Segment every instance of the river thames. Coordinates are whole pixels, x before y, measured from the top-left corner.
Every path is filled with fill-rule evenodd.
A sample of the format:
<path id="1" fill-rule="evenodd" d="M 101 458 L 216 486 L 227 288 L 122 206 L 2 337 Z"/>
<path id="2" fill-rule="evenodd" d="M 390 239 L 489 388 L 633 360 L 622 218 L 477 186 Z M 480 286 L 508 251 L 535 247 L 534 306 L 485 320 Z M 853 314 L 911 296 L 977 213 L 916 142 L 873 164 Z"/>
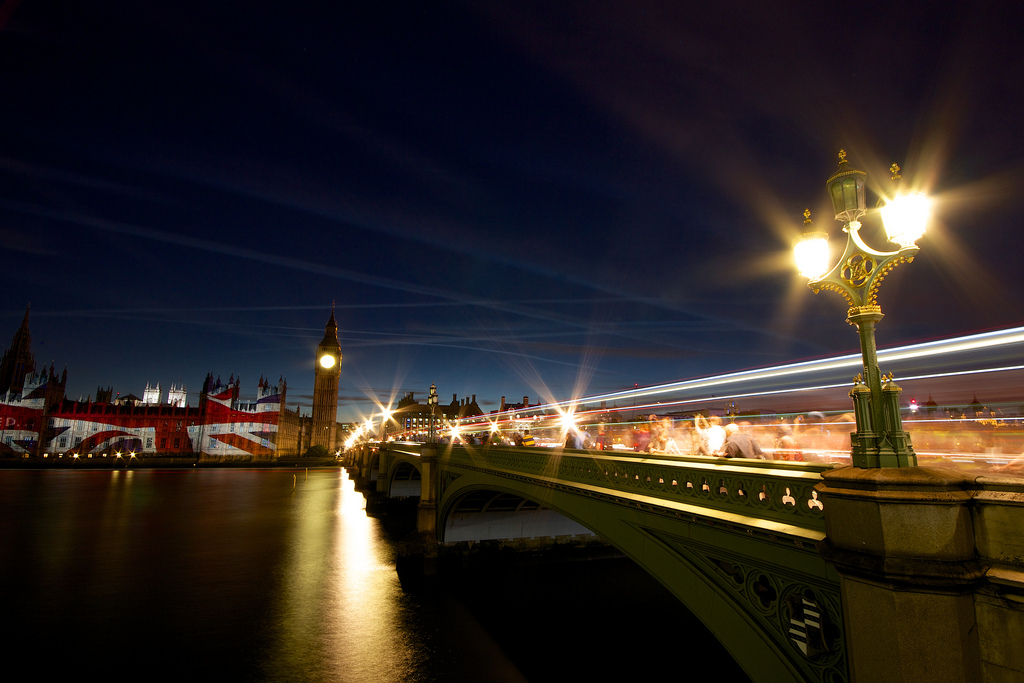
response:
<path id="1" fill-rule="evenodd" d="M 10 659 L 31 662 L 33 678 L 100 673 L 108 680 L 191 677 L 278 681 L 542 681 L 700 675 L 715 670 L 722 680 L 745 680 L 743 673 L 675 598 L 628 560 L 599 560 L 523 568 L 469 581 L 459 589 L 414 595 L 404 593 L 395 570 L 395 539 L 380 520 L 365 516 L 364 501 L 343 470 L 208 470 L 0 471 L 0 585 L 5 649 Z"/>

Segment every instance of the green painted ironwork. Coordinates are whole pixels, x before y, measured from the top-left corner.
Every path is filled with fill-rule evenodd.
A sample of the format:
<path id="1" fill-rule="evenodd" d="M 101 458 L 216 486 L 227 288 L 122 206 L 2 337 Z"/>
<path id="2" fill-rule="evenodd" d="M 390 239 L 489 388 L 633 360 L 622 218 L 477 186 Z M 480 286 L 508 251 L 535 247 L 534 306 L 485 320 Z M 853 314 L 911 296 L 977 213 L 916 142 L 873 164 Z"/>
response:
<path id="1" fill-rule="evenodd" d="M 824 504 L 815 488 L 830 465 L 691 457 L 670 457 L 612 451 L 578 451 L 536 448 L 448 446 L 438 450 L 437 535 L 442 543 L 446 520 L 464 496 L 485 491 L 517 495 L 559 512 L 587 527 L 632 558 L 671 590 L 720 640 L 754 680 L 845 681 L 848 677 L 838 576 L 816 551 L 816 543 L 824 538 Z M 418 446 L 403 444 L 386 448 L 390 472 L 401 463 L 416 466 Z M 619 590 L 611 586 L 608 594 L 597 599 L 618 599 Z"/>
<path id="2" fill-rule="evenodd" d="M 843 221 L 847 239 L 843 254 L 825 274 L 809 279 L 808 286 L 816 293 L 826 289 L 840 294 L 849 305 L 847 322 L 858 329 L 863 362 L 863 376 L 856 376 L 850 395 L 854 402 L 857 428 L 851 436 L 851 456 L 853 466 L 865 468 L 917 466 L 917 460 L 909 434 L 903 429 L 899 404 L 900 387 L 893 382 L 890 374 L 883 387 L 883 377 L 878 365 L 874 326 L 884 317 L 876 300 L 879 288 L 886 275 L 899 265 L 912 262 L 919 249 L 915 244 L 906 244 L 896 251 L 884 252 L 873 249 L 864 242 L 859 233 L 862 224 L 858 219 L 866 213 L 864 194 L 864 172 L 848 166 L 845 150 L 841 150 L 839 168 L 826 185 L 833 202 L 837 220 Z M 809 210 L 804 210 L 805 238 L 816 239 L 824 235 L 813 229 Z M 894 181 L 899 178 L 899 167 L 893 164 Z"/>

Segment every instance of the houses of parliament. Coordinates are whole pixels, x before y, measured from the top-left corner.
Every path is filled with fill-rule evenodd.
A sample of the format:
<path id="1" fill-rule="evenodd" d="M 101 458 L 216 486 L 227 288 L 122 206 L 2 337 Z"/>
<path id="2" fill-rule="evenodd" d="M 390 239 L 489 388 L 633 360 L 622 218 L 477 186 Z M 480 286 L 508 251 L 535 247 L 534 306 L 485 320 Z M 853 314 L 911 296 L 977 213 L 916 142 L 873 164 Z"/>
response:
<path id="1" fill-rule="evenodd" d="M 240 400 L 241 382 L 232 376 L 225 382 L 209 373 L 204 381 L 196 407 L 187 405 L 184 386 L 172 387 L 165 402 L 160 401 L 160 386 L 148 387 L 142 398 L 131 396 L 114 398 L 112 389 L 98 388 L 95 400 L 69 400 L 65 395 L 67 369 L 58 375 L 53 366 L 37 368 L 32 354 L 28 309 L 0 363 L 0 458 L 54 457 L 183 456 L 216 461 L 262 461 L 306 455 L 315 446 L 315 452 L 333 454 L 340 448 L 345 433 L 336 416 L 342 356 L 333 309 L 317 352 L 312 416 L 304 416 L 286 407 L 287 383 L 282 377 L 276 384 L 261 376 L 254 400 Z"/>

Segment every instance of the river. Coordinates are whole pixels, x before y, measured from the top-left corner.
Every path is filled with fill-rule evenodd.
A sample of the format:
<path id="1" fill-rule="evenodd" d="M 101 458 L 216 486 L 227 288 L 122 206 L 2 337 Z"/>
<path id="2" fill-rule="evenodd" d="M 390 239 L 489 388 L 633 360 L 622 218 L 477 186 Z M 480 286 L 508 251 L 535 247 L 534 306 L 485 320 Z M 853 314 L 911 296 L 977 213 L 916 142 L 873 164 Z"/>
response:
<path id="1" fill-rule="evenodd" d="M 100 672 L 107 680 L 198 678 L 263 681 L 372 682 L 604 680 L 696 676 L 715 671 L 723 681 L 746 679 L 726 653 L 674 597 L 628 560 L 606 560 L 529 568 L 465 583 L 463 588 L 424 596 L 404 594 L 395 571 L 394 539 L 380 520 L 365 516 L 364 501 L 343 470 L 208 470 L 0 471 L 0 603 L 7 670 L 16 671 L 15 661 L 30 663 L 33 679 Z"/>

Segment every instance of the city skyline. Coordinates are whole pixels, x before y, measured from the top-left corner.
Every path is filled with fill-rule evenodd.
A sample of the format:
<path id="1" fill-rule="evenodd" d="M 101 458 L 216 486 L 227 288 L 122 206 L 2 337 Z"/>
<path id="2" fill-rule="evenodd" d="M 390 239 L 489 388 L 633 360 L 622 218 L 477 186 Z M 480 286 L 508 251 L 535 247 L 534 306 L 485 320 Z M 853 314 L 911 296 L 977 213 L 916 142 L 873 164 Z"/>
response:
<path id="1" fill-rule="evenodd" d="M 999 3 L 923 11 L 912 7 L 864 4 L 853 19 L 835 9 L 750 5 L 743 11 L 652 2 L 618 6 L 536 3 L 483 7 L 460 3 L 351 7 L 314 3 L 287 10 L 185 3 L 173 11 L 108 1 L 80 8 L 44 0 L 6 4 L 0 14 L 0 87 L 5 92 L 0 149 L 0 256 L 4 260 L 0 337 L 5 343 L 30 303 L 36 365 L 69 367 L 68 396 L 91 395 L 99 385 L 137 394 L 148 383 L 184 383 L 194 395 L 206 374 L 288 380 L 290 401 L 312 401 L 315 350 L 334 302 L 343 361 L 339 420 L 357 420 L 382 402 L 437 385 L 442 394 L 477 395 L 485 412 L 505 396 L 560 399 L 856 351 L 857 335 L 844 321 L 844 303 L 832 294 L 812 295 L 791 266 L 790 243 L 801 232 L 804 208 L 837 245 L 842 234 L 828 212 L 824 186 L 841 148 L 869 175 L 869 202 L 888 187 L 888 166 L 899 162 L 906 180 L 937 197 L 936 215 L 915 262 L 892 273 L 881 294 L 880 348 L 1021 324 L 1024 296 L 1013 200 L 1020 176 L 1023 59 L 1014 45 L 1019 19 Z M 870 244 L 886 249 L 872 216 L 863 231 Z"/>
<path id="2" fill-rule="evenodd" d="M 498 398 L 453 393 L 451 402 L 440 400 L 443 407 L 476 407 L 470 415 L 488 415 L 530 407 L 525 414 L 553 414 L 565 409 L 579 411 L 619 410 L 625 419 L 645 418 L 650 411 L 676 415 L 694 411 L 774 413 L 805 413 L 816 410 L 837 413 L 848 412 L 845 377 L 861 364 L 860 354 L 851 354 L 643 386 L 608 393 L 557 397 L 554 405 L 538 396 L 503 394 Z M 912 414 L 935 406 L 952 415 L 972 406 L 993 406 L 1000 412 L 1020 406 L 1020 349 L 1024 335 L 1024 326 L 879 350 L 882 365 L 896 368 L 905 390 L 902 404 Z M 34 366 L 35 379 L 46 384 L 46 375 L 68 402 L 149 406 L 201 406 L 201 396 L 209 393 L 209 386 L 231 386 L 243 402 L 262 396 L 271 384 L 271 376 L 263 374 L 251 388 L 231 373 L 226 384 L 220 372 L 207 373 L 200 389 L 189 392 L 182 381 L 164 386 L 159 382 L 147 382 L 140 395 L 100 383 L 94 396 L 64 395 L 64 389 L 73 372 L 44 364 Z M 383 409 L 393 410 L 410 402 L 425 408 L 425 392 L 409 391 L 399 397 L 338 397 L 338 423 L 381 419 Z M 4 364 L 31 361 L 32 351 L 24 346 L 30 335 L 28 310 L 22 324 L 3 353 Z M 312 414 L 312 396 L 293 397 L 289 391 L 289 399 L 280 406 L 308 419 Z M 333 314 L 318 353 L 333 346 Z M 4 396 L 3 383 L 18 373 L 0 368 L 0 397 Z M 26 392 L 12 385 L 9 396 L 13 401 Z M 287 389 L 287 380 L 279 376 L 276 386 Z M 345 420 L 346 409 L 357 419 Z M 369 407 L 352 413 L 353 405 Z"/>

